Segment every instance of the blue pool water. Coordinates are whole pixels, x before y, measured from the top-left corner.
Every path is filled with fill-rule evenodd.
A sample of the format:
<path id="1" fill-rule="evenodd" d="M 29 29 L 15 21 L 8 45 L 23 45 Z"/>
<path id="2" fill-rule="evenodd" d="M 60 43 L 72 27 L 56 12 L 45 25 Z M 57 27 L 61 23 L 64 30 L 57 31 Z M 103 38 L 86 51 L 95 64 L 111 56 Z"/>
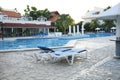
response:
<path id="1" fill-rule="evenodd" d="M 37 48 L 37 46 L 41 46 L 50 47 L 62 46 L 68 42 L 68 41 L 76 39 L 87 38 L 102 37 L 109 36 L 113 36 L 113 34 L 105 33 L 100 33 L 98 34 L 87 34 L 87 36 L 70 36 L 66 37 L 52 38 L 36 38 L 22 39 L 17 39 L 13 41 L 5 41 L 7 40 L 3 41 L 0 41 L 0 50 L 5 50 L 18 49 L 22 49 L 33 48 Z"/>

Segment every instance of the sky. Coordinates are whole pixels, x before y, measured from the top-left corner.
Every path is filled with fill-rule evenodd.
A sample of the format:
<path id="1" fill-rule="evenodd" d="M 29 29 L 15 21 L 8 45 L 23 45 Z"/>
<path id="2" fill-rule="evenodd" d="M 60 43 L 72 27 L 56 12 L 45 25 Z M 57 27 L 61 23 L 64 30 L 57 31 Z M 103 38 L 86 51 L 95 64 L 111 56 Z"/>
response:
<path id="1" fill-rule="evenodd" d="M 29 5 L 30 7 L 33 6 L 37 8 L 39 10 L 43 10 L 47 8 L 50 11 L 57 11 L 61 14 L 68 14 L 74 19 L 76 23 L 82 20 L 81 17 L 85 15 L 85 14 L 89 9 L 89 11 L 94 9 L 94 7 L 107 8 L 105 7 L 111 6 L 111 7 L 119 3 L 120 1 L 120 0 L 0 0 L 0 6 L 3 8 L 8 9 L 12 9 L 12 10 L 16 8 L 17 8 L 18 12 L 21 12 L 19 13 L 24 14 L 24 9 L 26 9 L 26 6 Z"/>

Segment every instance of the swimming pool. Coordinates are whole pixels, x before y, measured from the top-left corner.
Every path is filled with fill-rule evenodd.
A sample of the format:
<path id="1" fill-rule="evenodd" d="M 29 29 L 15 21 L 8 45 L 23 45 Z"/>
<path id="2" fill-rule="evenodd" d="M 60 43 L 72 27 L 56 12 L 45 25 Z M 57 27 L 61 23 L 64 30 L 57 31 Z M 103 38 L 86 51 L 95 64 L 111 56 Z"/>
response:
<path id="1" fill-rule="evenodd" d="M 0 41 L 0 50 L 5 50 L 20 49 L 24 49 L 33 48 L 37 48 L 37 46 L 41 46 L 50 47 L 62 46 L 68 42 L 68 41 L 76 39 L 87 38 L 102 37 L 109 36 L 113 36 L 113 34 L 105 33 L 93 34 L 89 33 L 91 34 L 87 34 L 87 36 L 66 36 L 68 37 L 64 36 L 66 37 L 52 38 L 34 38 L 22 39 L 18 39 L 11 41 L 6 40 L 8 41 L 4 40 L 6 41 Z"/>

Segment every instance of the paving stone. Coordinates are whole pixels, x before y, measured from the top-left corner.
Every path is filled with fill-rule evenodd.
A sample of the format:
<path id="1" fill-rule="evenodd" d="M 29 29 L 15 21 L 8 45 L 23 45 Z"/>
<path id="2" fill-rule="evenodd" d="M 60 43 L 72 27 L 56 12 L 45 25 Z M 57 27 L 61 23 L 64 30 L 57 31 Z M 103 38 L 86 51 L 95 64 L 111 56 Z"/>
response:
<path id="1" fill-rule="evenodd" d="M 115 44 L 114 42 L 110 42 L 109 39 L 112 37 L 105 37 L 107 38 L 102 38 L 92 39 L 86 40 L 88 44 L 88 50 L 89 48 L 88 57 L 87 59 L 78 58 L 80 59 L 75 59 L 75 63 L 72 66 L 68 65 L 68 64 L 65 60 L 54 63 L 48 62 L 44 64 L 40 62 L 38 62 L 36 63 L 33 55 L 39 51 L 22 51 L 6 53 L 0 53 L 0 80 L 120 80 L 120 60 L 114 59 L 113 57 L 115 53 Z"/>

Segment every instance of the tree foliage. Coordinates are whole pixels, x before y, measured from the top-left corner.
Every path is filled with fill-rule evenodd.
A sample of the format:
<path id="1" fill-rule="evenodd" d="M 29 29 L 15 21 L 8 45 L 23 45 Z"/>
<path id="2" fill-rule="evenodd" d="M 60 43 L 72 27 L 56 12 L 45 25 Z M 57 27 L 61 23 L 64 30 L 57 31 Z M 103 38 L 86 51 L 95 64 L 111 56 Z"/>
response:
<path id="1" fill-rule="evenodd" d="M 100 22 L 98 20 L 94 19 L 95 20 L 92 20 L 89 26 L 91 31 L 95 31 L 95 27 L 96 28 L 100 26 Z"/>
<path id="2" fill-rule="evenodd" d="M 59 18 L 56 22 L 56 26 L 58 27 L 59 31 L 63 32 L 65 35 L 67 33 L 69 26 L 69 25 L 73 25 L 74 23 L 74 21 L 69 14 L 63 14 L 61 15 L 60 16 L 60 20 Z"/>
<path id="3" fill-rule="evenodd" d="M 108 7 L 103 10 L 105 11 L 111 8 L 109 5 Z"/>
<path id="4" fill-rule="evenodd" d="M 90 22 L 88 22 L 84 25 L 85 31 L 91 32 L 92 30 L 90 28 Z"/>
<path id="5" fill-rule="evenodd" d="M 29 6 L 28 4 L 26 9 L 24 9 L 25 15 L 27 15 L 28 17 L 30 10 Z"/>
<path id="6" fill-rule="evenodd" d="M 1 12 L 2 8 L 0 5 L 0 10 Z"/>
<path id="7" fill-rule="evenodd" d="M 48 18 L 50 18 L 51 14 L 49 10 L 47 9 L 42 10 L 38 10 L 37 8 L 32 6 L 31 9 L 28 4 L 26 9 L 24 9 L 25 15 L 33 18 L 33 20 L 35 20 L 39 17 L 42 16 Z"/>
<path id="8" fill-rule="evenodd" d="M 115 27 L 114 20 L 106 20 L 102 21 L 104 22 L 101 27 L 104 29 L 106 30 L 104 31 L 108 31 L 113 27 Z"/>
<path id="9" fill-rule="evenodd" d="M 76 24 L 74 25 L 78 25 L 80 28 L 79 27 L 80 31 L 82 26 L 83 21 L 81 21 Z"/>

